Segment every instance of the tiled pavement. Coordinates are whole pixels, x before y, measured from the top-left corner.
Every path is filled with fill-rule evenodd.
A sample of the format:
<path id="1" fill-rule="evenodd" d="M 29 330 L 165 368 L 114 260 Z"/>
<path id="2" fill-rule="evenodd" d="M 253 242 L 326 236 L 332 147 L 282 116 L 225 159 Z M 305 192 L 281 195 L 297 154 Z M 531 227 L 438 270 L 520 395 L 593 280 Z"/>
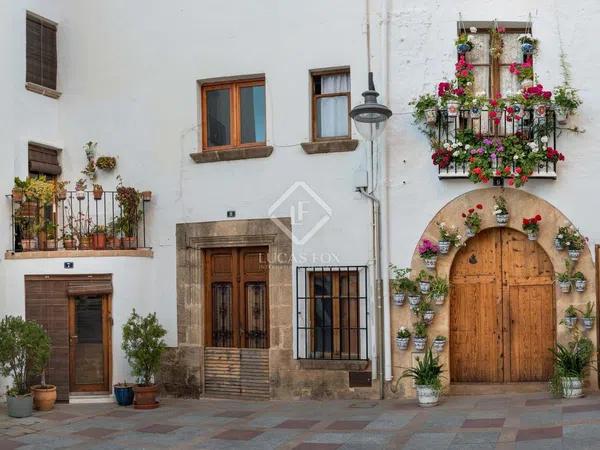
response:
<path id="1" fill-rule="evenodd" d="M 161 408 L 150 411 L 138 411 L 109 404 L 59 405 L 50 413 L 37 413 L 29 419 L 9 419 L 4 407 L 0 405 L 0 450 L 69 448 L 88 449 L 141 449 L 164 448 L 199 449 L 286 449 L 317 450 L 352 449 L 503 449 L 600 449 L 600 393 L 576 400 L 557 400 L 543 394 L 520 394 L 497 396 L 464 396 L 446 397 L 440 406 L 427 409 L 418 408 L 413 401 L 289 401 L 249 402 L 211 399 L 191 400 L 164 399 Z"/>

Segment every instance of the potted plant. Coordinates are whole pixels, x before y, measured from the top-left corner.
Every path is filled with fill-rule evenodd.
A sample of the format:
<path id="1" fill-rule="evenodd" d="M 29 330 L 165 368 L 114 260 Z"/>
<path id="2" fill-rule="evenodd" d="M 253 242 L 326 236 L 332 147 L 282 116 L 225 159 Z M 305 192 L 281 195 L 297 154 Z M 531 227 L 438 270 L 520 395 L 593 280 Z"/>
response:
<path id="1" fill-rule="evenodd" d="M 538 235 L 539 231 L 539 223 L 542 219 L 541 215 L 537 214 L 535 217 L 529 218 L 523 218 L 522 225 L 523 230 L 527 233 L 529 240 L 533 241 L 537 240 Z"/>
<path id="2" fill-rule="evenodd" d="M 152 191 L 146 190 L 147 191 L 142 191 L 140 195 L 141 195 L 142 201 L 146 202 L 150 202 L 152 197 Z"/>
<path id="3" fill-rule="evenodd" d="M 120 226 L 120 220 L 114 220 L 108 224 L 106 232 L 107 236 L 107 248 L 114 249 L 121 249 L 122 245 L 122 242 Z"/>
<path id="4" fill-rule="evenodd" d="M 461 33 L 455 41 L 455 45 L 458 53 L 462 55 L 469 52 L 473 49 L 473 44 L 471 41 L 471 36 L 466 33 Z"/>
<path id="5" fill-rule="evenodd" d="M 573 229 L 570 233 L 568 237 L 568 241 L 565 243 L 567 247 L 568 251 L 569 258 L 573 261 L 577 261 L 580 257 L 581 253 L 585 246 L 585 238 L 577 230 Z"/>
<path id="6" fill-rule="evenodd" d="M 569 116 L 573 114 L 582 103 L 582 101 L 577 92 L 577 90 L 572 88 L 566 84 L 559 86 L 554 89 L 554 99 L 556 119 L 560 125 L 565 125 Z"/>
<path id="7" fill-rule="evenodd" d="M 495 215 L 497 224 L 499 226 L 506 226 L 508 223 L 510 217 L 506 200 L 503 196 L 497 196 L 499 197 L 494 196 L 495 204 L 493 214 Z"/>
<path id="8" fill-rule="evenodd" d="M 121 179 L 119 177 L 119 184 L 117 187 L 116 201 L 120 204 L 122 213 L 119 219 L 119 229 L 124 233 L 123 242 L 124 249 L 133 249 L 137 248 L 137 233 L 138 223 L 141 217 L 140 204 L 141 197 L 138 191 L 132 187 L 124 186 Z"/>
<path id="9" fill-rule="evenodd" d="M 554 245 L 556 250 L 560 251 L 564 250 L 565 246 L 565 244 L 568 240 L 568 236 L 570 235 L 570 231 L 568 226 L 562 226 L 564 227 L 559 227 L 559 229 L 555 237 L 554 241 Z"/>
<path id="10" fill-rule="evenodd" d="M 439 249 L 440 254 L 448 254 L 449 250 L 451 246 L 459 247 L 463 236 L 460 235 L 457 226 L 452 225 L 449 229 L 445 223 L 446 222 L 437 223 L 439 232 L 439 239 L 438 243 Z"/>
<path id="11" fill-rule="evenodd" d="M 66 200 L 67 196 L 67 191 L 66 187 L 69 183 L 69 181 L 56 181 L 55 184 L 55 189 L 57 200 L 62 201 Z"/>
<path id="12" fill-rule="evenodd" d="M 430 301 L 426 300 L 420 303 L 416 309 L 417 315 L 421 317 L 423 322 L 428 325 L 431 324 L 435 316 L 435 312 L 432 308 Z"/>
<path id="13" fill-rule="evenodd" d="M 423 239 L 421 243 L 418 248 L 419 255 L 421 256 L 425 265 L 427 269 L 435 269 L 439 250 L 438 246 L 431 241 L 427 239 Z"/>
<path id="14" fill-rule="evenodd" d="M 0 374 L 4 377 L 10 377 L 12 381 L 12 387 L 7 393 L 7 407 L 9 416 L 18 418 L 27 417 L 32 414 L 33 400 L 28 381 L 41 374 L 48 361 L 50 353 L 50 340 L 41 326 L 33 321 L 29 321 L 17 316 L 5 316 L 0 323 Z"/>
<path id="15" fill-rule="evenodd" d="M 86 182 L 84 179 L 80 179 L 76 181 L 75 188 L 76 199 L 81 200 L 85 199 L 87 186 Z"/>
<path id="16" fill-rule="evenodd" d="M 532 37 L 531 33 L 526 33 L 524 34 L 520 34 L 517 39 L 521 46 L 522 53 L 525 55 L 532 55 L 536 51 L 538 43 L 537 39 Z"/>
<path id="17" fill-rule="evenodd" d="M 573 276 L 573 280 L 575 284 L 575 288 L 576 292 L 580 292 L 581 293 L 585 291 L 587 282 L 583 273 L 581 272 L 576 272 Z"/>
<path id="18" fill-rule="evenodd" d="M 48 251 L 52 251 L 57 250 L 57 224 L 50 221 L 45 223 L 45 235 L 46 233 L 45 249 Z"/>
<path id="19" fill-rule="evenodd" d="M 116 166 L 117 162 L 115 157 L 109 156 L 99 156 L 96 160 L 96 167 L 101 170 L 109 172 L 113 170 Z"/>
<path id="20" fill-rule="evenodd" d="M 114 395 L 118 405 L 123 406 L 129 406 L 133 403 L 134 397 L 134 389 L 135 385 L 131 383 L 127 383 L 126 381 L 123 383 L 118 383 L 113 386 Z"/>
<path id="21" fill-rule="evenodd" d="M 591 364 L 591 360 L 594 350 L 592 342 L 587 338 L 583 336 L 578 336 L 572 341 L 565 346 L 560 344 L 556 344 L 556 349 L 550 349 L 554 358 L 554 374 L 552 382 L 553 390 L 565 398 L 578 398 L 583 396 L 583 379 L 587 370 Z"/>
<path id="22" fill-rule="evenodd" d="M 433 344 L 433 349 L 438 353 L 442 352 L 444 349 L 446 342 L 447 338 L 445 336 L 439 335 L 434 339 Z"/>
<path id="23" fill-rule="evenodd" d="M 92 249 L 91 243 L 92 241 L 92 237 L 91 233 L 86 232 L 82 232 L 79 237 L 79 247 L 78 245 L 79 250 L 88 250 Z"/>
<path id="24" fill-rule="evenodd" d="M 18 177 L 14 177 L 14 186 L 12 190 L 12 200 L 16 203 L 23 203 L 25 189 L 27 185 L 27 180 L 22 180 Z"/>
<path id="25" fill-rule="evenodd" d="M 563 320 L 561 321 L 566 327 L 570 329 L 574 328 L 576 324 L 578 319 L 577 315 L 578 311 L 573 305 L 571 305 L 567 307 L 565 311 Z"/>
<path id="26" fill-rule="evenodd" d="M 432 279 L 433 281 L 433 276 L 425 271 L 426 270 L 421 270 L 418 276 L 416 281 L 418 282 L 420 292 L 423 294 L 427 294 L 430 292 L 431 284 Z"/>
<path id="27" fill-rule="evenodd" d="M 73 237 L 72 231 L 68 231 L 64 230 L 62 236 L 63 246 L 65 250 L 74 250 L 75 248 L 75 241 Z"/>
<path id="28" fill-rule="evenodd" d="M 98 184 L 93 184 L 93 196 L 95 201 L 101 200 L 103 195 L 103 189 L 102 185 Z"/>
<path id="29" fill-rule="evenodd" d="M 424 121 L 428 125 L 432 125 L 437 122 L 438 100 L 435 95 L 428 93 L 420 96 L 416 99 L 413 100 L 408 104 L 414 107 L 413 116 L 416 122 Z"/>
<path id="30" fill-rule="evenodd" d="M 57 395 L 56 386 L 54 385 L 46 384 L 45 379 L 45 370 L 42 370 L 41 380 L 41 384 L 32 386 L 33 402 L 35 409 L 41 411 L 49 411 L 53 409 L 56 401 Z"/>
<path id="31" fill-rule="evenodd" d="M 106 247 L 106 227 L 102 225 L 95 225 L 92 229 L 92 245 L 95 250 L 104 250 Z"/>
<path id="32" fill-rule="evenodd" d="M 390 281 L 391 288 L 394 304 L 397 306 L 401 306 L 404 304 L 407 291 L 409 291 L 413 282 L 408 277 L 411 271 L 410 267 L 401 269 L 394 265 L 390 263 L 390 270 L 392 277 Z"/>
<path id="33" fill-rule="evenodd" d="M 558 281 L 559 287 L 562 293 L 569 293 L 571 289 L 572 283 L 572 279 L 571 272 L 568 270 L 564 272 L 557 272 L 556 275 L 556 280 Z"/>
<path id="34" fill-rule="evenodd" d="M 413 346 L 415 351 L 424 351 L 427 341 L 427 325 L 424 321 L 420 321 L 415 324 L 414 329 Z"/>
<path id="35" fill-rule="evenodd" d="M 443 371 L 443 365 L 439 363 L 439 356 L 434 357 L 431 349 L 428 348 L 422 360 L 418 356 L 416 359 L 416 367 L 412 367 L 407 369 L 403 372 L 402 377 L 412 378 L 415 384 L 419 406 L 426 407 L 436 406 L 439 402 L 439 398 L 442 386 L 441 383 L 441 375 Z"/>
<path id="36" fill-rule="evenodd" d="M 479 214 L 475 209 L 482 210 L 484 205 L 478 204 L 473 208 L 469 208 L 466 213 L 462 213 L 462 217 L 465 219 L 464 223 L 467 229 L 466 234 L 467 237 L 473 237 L 480 231 L 481 227 L 481 218 Z"/>
<path id="37" fill-rule="evenodd" d="M 591 330 L 593 327 L 595 319 L 594 306 L 595 305 L 591 302 L 587 302 L 586 305 L 586 309 L 583 311 L 579 310 L 582 314 L 582 319 L 584 327 L 587 330 Z"/>
<path id="38" fill-rule="evenodd" d="M 430 294 L 436 305 L 443 305 L 446 297 L 449 291 L 449 285 L 447 280 L 443 278 L 439 277 L 434 277 L 431 283 L 431 289 Z"/>
<path id="39" fill-rule="evenodd" d="M 416 308 L 421 301 L 421 296 L 419 292 L 418 286 L 416 282 L 412 280 L 408 280 L 410 281 L 406 283 L 407 289 L 406 294 L 408 298 L 410 308 L 413 310 Z"/>
<path id="40" fill-rule="evenodd" d="M 161 326 L 155 312 L 144 317 L 138 315 L 134 308 L 128 320 L 123 326 L 122 348 L 131 367 L 133 375 L 137 377 L 138 381 L 134 388 L 135 397 L 134 404 L 135 409 L 153 409 L 159 406 L 157 399 L 159 388 L 155 383 L 154 378 L 160 367 L 161 355 L 167 347 L 163 339 L 167 331 Z"/>
<path id="41" fill-rule="evenodd" d="M 397 346 L 399 350 L 407 350 L 410 339 L 411 334 L 409 330 L 405 327 L 399 327 L 401 328 L 397 331 L 396 342 Z"/>

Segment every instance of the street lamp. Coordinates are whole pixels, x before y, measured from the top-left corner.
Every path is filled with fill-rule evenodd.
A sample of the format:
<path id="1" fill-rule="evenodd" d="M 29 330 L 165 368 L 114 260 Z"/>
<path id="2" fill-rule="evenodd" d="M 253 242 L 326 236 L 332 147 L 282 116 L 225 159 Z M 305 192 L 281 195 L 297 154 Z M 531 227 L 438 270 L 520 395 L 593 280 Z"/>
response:
<path id="1" fill-rule="evenodd" d="M 381 261 L 382 240 L 381 235 L 381 203 L 373 191 L 375 184 L 371 181 L 372 190 L 370 192 L 363 187 L 357 188 L 361 194 L 371 200 L 373 211 L 373 252 L 375 279 L 376 315 L 376 323 L 377 337 L 376 341 L 377 349 L 377 369 L 379 381 L 379 395 L 383 400 L 385 387 L 384 376 L 385 369 L 384 358 L 384 344 L 385 340 L 383 323 L 385 319 L 384 314 L 383 283 L 383 277 Z M 367 91 L 363 92 L 364 103 L 356 106 L 350 111 L 350 116 L 353 120 L 357 129 L 363 138 L 370 142 L 371 175 L 369 179 L 373 180 L 374 142 L 383 132 L 387 121 L 393 113 L 388 107 L 377 102 L 378 92 L 374 90 L 373 73 L 369 72 L 368 79 L 369 85 Z"/>
<path id="2" fill-rule="evenodd" d="M 382 133 L 388 118 L 392 115 L 392 111 L 388 107 L 377 102 L 377 98 L 380 94 L 375 90 L 372 72 L 369 72 L 368 79 L 369 86 L 367 91 L 363 92 L 364 103 L 356 106 L 350 111 L 350 116 L 353 120 L 358 131 L 365 140 L 372 142 L 378 138 Z"/>

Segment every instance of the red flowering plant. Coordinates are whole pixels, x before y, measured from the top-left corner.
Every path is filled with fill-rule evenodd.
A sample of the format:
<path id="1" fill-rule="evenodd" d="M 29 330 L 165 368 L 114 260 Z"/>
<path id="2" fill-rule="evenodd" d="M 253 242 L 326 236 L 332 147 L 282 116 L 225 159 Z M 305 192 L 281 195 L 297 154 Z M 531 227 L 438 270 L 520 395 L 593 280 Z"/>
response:
<path id="1" fill-rule="evenodd" d="M 462 217 L 464 218 L 464 223 L 467 228 L 474 234 L 478 233 L 481 228 L 481 218 L 477 210 L 483 210 L 483 204 L 478 204 L 474 207 L 470 208 L 465 212 L 462 213 Z"/>
<path id="2" fill-rule="evenodd" d="M 542 220 L 542 219 L 541 215 L 537 214 L 537 215 L 531 218 L 523 218 L 522 225 L 523 230 L 529 233 L 536 234 L 539 232 L 539 224 Z"/>
<path id="3" fill-rule="evenodd" d="M 438 166 L 442 169 L 447 168 L 452 160 L 452 152 L 445 148 L 438 148 L 432 155 L 433 164 Z"/>
<path id="4" fill-rule="evenodd" d="M 555 163 L 559 161 L 564 161 L 565 159 L 564 155 L 555 149 L 551 147 L 547 147 L 546 152 L 546 159 L 551 162 Z"/>
<path id="5" fill-rule="evenodd" d="M 418 247 L 418 251 L 421 258 L 426 259 L 430 259 L 435 257 L 438 255 L 439 249 L 438 245 L 427 239 L 424 239 Z"/>
<path id="6" fill-rule="evenodd" d="M 457 82 L 457 86 L 464 89 L 468 90 L 474 81 L 474 72 L 473 74 L 474 65 L 467 62 L 464 54 L 461 54 L 458 61 L 455 65 L 455 74 Z"/>
<path id="7" fill-rule="evenodd" d="M 515 62 L 511 63 L 509 67 L 509 72 L 516 76 L 519 81 L 529 80 L 533 80 L 534 78 L 533 66 L 532 61 L 529 56 L 526 61 L 520 64 Z"/>
<path id="8" fill-rule="evenodd" d="M 548 91 L 544 89 L 543 85 L 539 84 L 523 89 L 522 94 L 524 99 L 524 103 L 525 107 L 531 107 L 541 103 L 549 103 L 551 99 L 552 95 L 552 91 Z"/>

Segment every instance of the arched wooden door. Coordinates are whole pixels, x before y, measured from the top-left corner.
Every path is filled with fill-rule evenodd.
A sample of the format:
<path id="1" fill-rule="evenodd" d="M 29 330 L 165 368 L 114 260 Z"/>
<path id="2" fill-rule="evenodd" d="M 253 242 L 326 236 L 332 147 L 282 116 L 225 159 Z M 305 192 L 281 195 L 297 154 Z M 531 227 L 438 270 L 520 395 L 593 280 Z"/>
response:
<path id="1" fill-rule="evenodd" d="M 493 228 L 483 231 L 475 237 L 467 241 L 467 245 L 459 251 L 454 260 L 451 272 L 450 327 L 450 382 L 480 382 L 489 383 L 547 381 L 552 374 L 552 358 L 548 349 L 555 345 L 555 314 L 552 264 L 543 249 L 534 241 L 529 241 L 523 233 L 511 229 Z"/>

